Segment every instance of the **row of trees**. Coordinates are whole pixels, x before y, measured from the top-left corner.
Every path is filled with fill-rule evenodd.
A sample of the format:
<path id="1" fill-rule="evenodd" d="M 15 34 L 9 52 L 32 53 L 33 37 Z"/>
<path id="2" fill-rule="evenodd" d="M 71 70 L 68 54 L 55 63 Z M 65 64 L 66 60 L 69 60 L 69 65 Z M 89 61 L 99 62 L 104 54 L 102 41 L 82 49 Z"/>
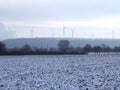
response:
<path id="1" fill-rule="evenodd" d="M 90 44 L 87 44 L 83 47 L 79 47 L 75 48 L 72 46 L 70 44 L 68 40 L 60 40 L 58 44 L 58 47 L 60 51 L 67 52 L 79 52 L 87 54 L 90 52 L 100 53 L 101 52 L 108 52 L 106 53 L 113 52 L 120 52 L 120 46 L 116 46 L 113 48 L 110 47 L 104 44 L 99 45 L 95 46 L 91 46 Z"/>
<path id="2" fill-rule="evenodd" d="M 0 42 L 0 55 L 3 54 L 5 54 L 6 50 L 6 45 L 4 43 Z"/>
<path id="3" fill-rule="evenodd" d="M 39 48 L 35 47 L 37 48 L 33 48 L 29 45 L 27 45 L 27 44 L 20 48 L 7 49 L 6 45 L 2 42 L 0 42 L 0 55 L 23 55 L 27 54 L 31 55 L 35 54 L 39 55 L 37 54 L 88 54 L 90 52 L 100 53 L 101 52 L 108 52 L 106 53 L 113 52 L 120 52 L 120 46 L 116 46 L 113 48 L 109 48 L 111 47 L 104 45 L 106 44 L 103 44 L 99 46 L 100 45 L 96 46 L 93 46 L 93 47 L 89 44 L 87 44 L 83 47 L 76 47 L 76 48 L 72 46 L 71 45 L 69 41 L 67 40 L 60 40 L 58 43 L 58 48 L 56 49 L 50 48 L 52 49 Z"/>

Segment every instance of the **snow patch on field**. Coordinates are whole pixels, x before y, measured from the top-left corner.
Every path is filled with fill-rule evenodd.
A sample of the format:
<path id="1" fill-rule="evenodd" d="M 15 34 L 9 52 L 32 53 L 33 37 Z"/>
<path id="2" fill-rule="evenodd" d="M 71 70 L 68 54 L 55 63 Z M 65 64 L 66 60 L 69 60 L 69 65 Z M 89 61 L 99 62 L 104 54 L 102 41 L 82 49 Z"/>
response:
<path id="1" fill-rule="evenodd" d="M 61 56 L 57 55 L 59 56 L 1 56 L 0 59 L 0 90 L 120 90 L 120 56 L 118 55 L 87 55 L 83 56 L 75 55 L 69 55 Z"/>

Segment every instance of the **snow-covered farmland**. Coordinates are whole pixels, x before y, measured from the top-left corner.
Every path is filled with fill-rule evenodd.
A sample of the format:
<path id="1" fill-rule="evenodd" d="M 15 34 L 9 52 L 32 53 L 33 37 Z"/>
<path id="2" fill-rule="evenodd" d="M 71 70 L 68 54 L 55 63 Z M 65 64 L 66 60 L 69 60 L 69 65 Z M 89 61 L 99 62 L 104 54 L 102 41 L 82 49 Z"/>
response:
<path id="1" fill-rule="evenodd" d="M 118 55 L 85 55 L 81 56 L 77 55 L 54 56 L 50 55 L 52 56 L 1 56 L 0 59 L 0 90 L 120 90 L 120 56 Z"/>

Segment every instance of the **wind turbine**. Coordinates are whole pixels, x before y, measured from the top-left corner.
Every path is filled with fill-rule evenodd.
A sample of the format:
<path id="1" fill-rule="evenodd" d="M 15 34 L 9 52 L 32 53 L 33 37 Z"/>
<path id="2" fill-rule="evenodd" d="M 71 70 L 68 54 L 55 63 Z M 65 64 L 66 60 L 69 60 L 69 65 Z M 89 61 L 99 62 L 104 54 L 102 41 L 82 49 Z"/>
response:
<path id="1" fill-rule="evenodd" d="M 33 31 L 34 28 L 32 26 L 31 33 L 31 38 L 33 38 L 33 34 L 34 30 Z"/>
<path id="2" fill-rule="evenodd" d="M 72 32 L 72 39 L 74 36 L 74 30 L 72 29 L 71 28 Z"/>
<path id="3" fill-rule="evenodd" d="M 65 38 L 65 27 L 63 23 L 63 38 Z"/>
<path id="4" fill-rule="evenodd" d="M 112 39 L 114 39 L 114 30 L 112 30 Z"/>

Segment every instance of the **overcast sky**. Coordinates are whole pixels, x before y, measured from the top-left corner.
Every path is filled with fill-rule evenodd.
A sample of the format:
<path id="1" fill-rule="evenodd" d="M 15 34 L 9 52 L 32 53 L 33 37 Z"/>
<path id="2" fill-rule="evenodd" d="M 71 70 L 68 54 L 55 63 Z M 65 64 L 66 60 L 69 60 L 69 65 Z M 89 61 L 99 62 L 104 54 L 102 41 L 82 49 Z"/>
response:
<path id="1" fill-rule="evenodd" d="M 13 32 L 8 34 L 15 34 L 14 37 L 31 37 L 30 30 L 33 26 L 34 28 L 34 37 L 62 37 L 62 31 L 63 25 L 70 29 L 66 29 L 66 37 L 70 37 L 71 35 L 71 29 L 75 30 L 74 31 L 74 37 L 92 37 L 94 36 L 99 38 L 100 36 L 102 37 L 111 38 L 111 34 L 113 29 L 116 34 L 115 38 L 120 38 L 120 0 L 0 0 L 0 22 L 4 24 L 5 24 L 6 27 L 10 27 L 12 31 Z M 5 31 L 2 33 L 8 32 L 9 29 L 1 30 L 0 32 Z M 105 35 L 108 34 L 107 36 Z"/>

